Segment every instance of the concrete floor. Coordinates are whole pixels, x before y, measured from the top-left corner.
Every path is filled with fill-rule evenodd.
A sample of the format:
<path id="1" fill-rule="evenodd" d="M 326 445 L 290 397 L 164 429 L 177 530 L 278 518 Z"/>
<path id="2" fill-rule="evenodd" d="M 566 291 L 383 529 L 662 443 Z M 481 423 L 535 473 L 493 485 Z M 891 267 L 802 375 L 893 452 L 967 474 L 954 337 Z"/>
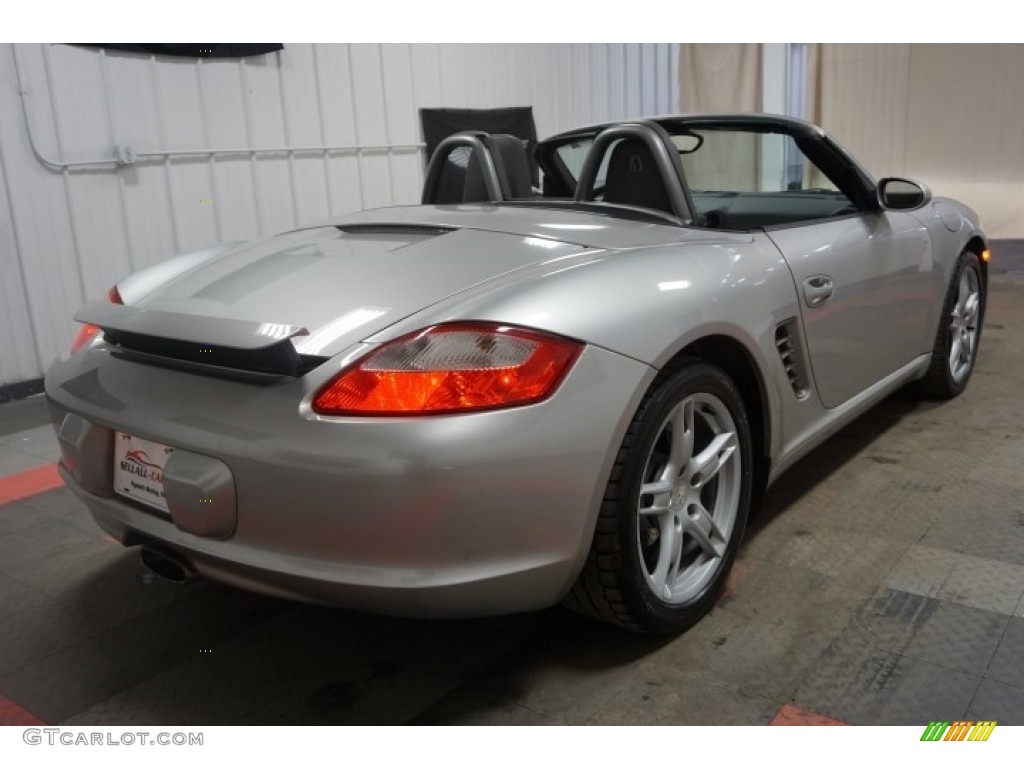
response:
<path id="1" fill-rule="evenodd" d="M 0 724 L 490 724 L 623 723 L 707 724 L 830 723 L 926 725 L 930 720 L 983 719 L 1024 726 L 1024 383 L 1024 276 L 1009 273 L 991 284 L 989 314 L 975 376 L 964 396 L 948 404 L 922 403 L 901 395 L 887 401 L 823 446 L 771 489 L 744 546 L 726 596 L 696 628 L 674 639 L 637 637 L 557 610 L 498 619 L 437 623 L 396 620 L 268 599 L 208 583 L 177 587 L 152 580 L 136 556 L 103 536 L 52 470 L 58 453 L 39 398 L 0 407 Z"/>

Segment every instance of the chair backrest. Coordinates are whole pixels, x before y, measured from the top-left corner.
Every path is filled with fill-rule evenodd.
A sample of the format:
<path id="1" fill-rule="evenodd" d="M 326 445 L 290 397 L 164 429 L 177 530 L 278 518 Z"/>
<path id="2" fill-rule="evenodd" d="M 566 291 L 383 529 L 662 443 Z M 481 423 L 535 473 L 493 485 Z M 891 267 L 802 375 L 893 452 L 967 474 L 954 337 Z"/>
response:
<path id="1" fill-rule="evenodd" d="M 511 135 L 491 135 L 481 132 L 464 132 L 447 137 L 439 144 L 428 165 L 422 198 L 424 204 L 447 205 L 465 203 L 495 202 L 534 197 L 526 149 L 521 140 Z"/>
<path id="2" fill-rule="evenodd" d="M 467 202 L 484 202 L 503 199 L 497 171 L 491 152 L 482 139 L 487 135 L 480 132 L 464 132 L 452 135 L 441 141 L 430 160 L 426 172 L 421 203 L 429 205 L 449 205 Z"/>
<path id="3" fill-rule="evenodd" d="M 455 202 L 474 203 L 489 202 L 492 196 L 488 189 L 484 174 L 484 160 L 479 149 L 457 148 L 454 152 L 468 152 L 467 163 L 465 168 L 461 193 L 461 199 L 456 199 Z"/>
<path id="4" fill-rule="evenodd" d="M 644 207 L 674 213 L 663 177 L 657 166 L 652 152 L 644 141 L 634 138 L 626 138 L 621 140 L 613 147 L 607 170 L 603 198 L 605 202 Z"/>
<path id="5" fill-rule="evenodd" d="M 492 134 L 484 138 L 484 143 L 492 152 L 504 200 L 529 198 L 534 196 L 526 147 L 521 139 L 508 134 Z"/>
<path id="6" fill-rule="evenodd" d="M 693 207 L 676 147 L 666 130 L 657 123 L 642 120 L 615 124 L 602 129 L 593 139 L 588 149 L 577 177 L 574 202 L 587 205 L 600 204 L 623 205 L 647 209 L 658 217 L 664 216 L 675 223 L 690 224 L 693 220 Z"/>

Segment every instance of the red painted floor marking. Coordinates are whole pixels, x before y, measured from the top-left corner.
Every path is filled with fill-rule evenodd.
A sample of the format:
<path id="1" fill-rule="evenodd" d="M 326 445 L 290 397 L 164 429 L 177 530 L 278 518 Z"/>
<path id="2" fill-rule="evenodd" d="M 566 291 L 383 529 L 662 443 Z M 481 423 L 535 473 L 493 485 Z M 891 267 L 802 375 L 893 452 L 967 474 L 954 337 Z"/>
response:
<path id="1" fill-rule="evenodd" d="M 801 709 L 786 703 L 778 711 L 769 723 L 770 726 L 844 726 L 849 724 L 842 721 L 830 718 L 820 714 Z"/>
<path id="2" fill-rule="evenodd" d="M 56 463 L 44 466 L 0 478 L 0 505 L 16 501 L 61 487 L 63 483 L 59 475 Z"/>
<path id="3" fill-rule="evenodd" d="M 43 721 L 4 697 L 0 695 L 0 726 L 42 726 L 47 724 Z"/>

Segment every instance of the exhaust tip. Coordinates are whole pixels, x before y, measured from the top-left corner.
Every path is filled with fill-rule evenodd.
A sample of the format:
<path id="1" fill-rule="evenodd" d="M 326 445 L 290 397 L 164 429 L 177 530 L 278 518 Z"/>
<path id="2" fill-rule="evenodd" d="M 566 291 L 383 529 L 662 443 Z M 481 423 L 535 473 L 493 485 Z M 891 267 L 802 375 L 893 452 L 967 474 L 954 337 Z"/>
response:
<path id="1" fill-rule="evenodd" d="M 169 550 L 151 545 L 144 545 L 141 550 L 141 560 L 148 569 L 156 575 L 167 581 L 178 584 L 184 584 L 193 580 L 196 576 L 196 572 L 185 558 Z"/>

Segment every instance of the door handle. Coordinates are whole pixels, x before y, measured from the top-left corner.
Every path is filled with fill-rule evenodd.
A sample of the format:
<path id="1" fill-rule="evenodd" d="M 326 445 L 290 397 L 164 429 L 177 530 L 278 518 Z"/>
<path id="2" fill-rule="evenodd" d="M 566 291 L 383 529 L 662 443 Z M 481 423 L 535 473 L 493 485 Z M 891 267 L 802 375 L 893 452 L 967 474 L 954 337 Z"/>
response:
<path id="1" fill-rule="evenodd" d="M 807 306 L 813 308 L 821 305 L 833 296 L 833 282 L 831 278 L 825 275 L 815 275 L 805 279 L 803 283 L 804 295 Z"/>

